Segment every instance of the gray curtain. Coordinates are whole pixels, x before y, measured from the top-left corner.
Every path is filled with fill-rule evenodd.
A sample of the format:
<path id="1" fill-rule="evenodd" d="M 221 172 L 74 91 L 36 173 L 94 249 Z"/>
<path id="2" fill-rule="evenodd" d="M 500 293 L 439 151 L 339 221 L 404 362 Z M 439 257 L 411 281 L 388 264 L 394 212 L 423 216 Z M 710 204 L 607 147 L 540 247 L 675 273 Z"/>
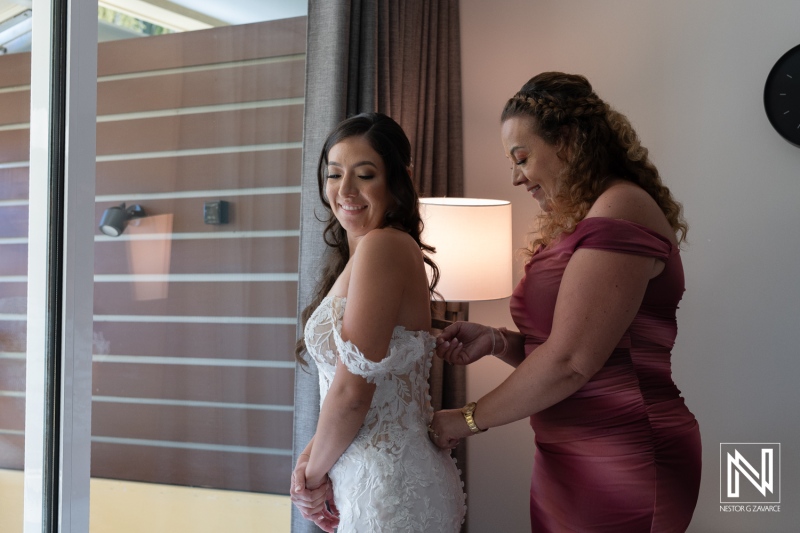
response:
<path id="1" fill-rule="evenodd" d="M 463 196 L 463 165 L 458 0 L 309 0 L 301 209 L 298 314 L 310 302 L 327 249 L 322 239 L 323 224 L 316 218 L 321 206 L 317 192 L 316 171 L 320 151 L 327 134 L 342 120 L 358 112 L 379 111 L 391 116 L 401 124 L 411 140 L 415 182 L 421 196 Z M 315 366 L 297 367 L 295 380 L 294 461 L 315 432 L 319 410 L 318 380 Z M 463 368 L 443 367 L 438 359 L 432 371 L 432 397 L 435 408 L 461 407 L 465 402 L 465 380 Z M 292 533 L 320 531 L 293 509 Z M 457 449 L 456 458 L 465 476 L 466 454 L 464 449 Z M 298 319 L 298 335 L 303 334 Z"/>

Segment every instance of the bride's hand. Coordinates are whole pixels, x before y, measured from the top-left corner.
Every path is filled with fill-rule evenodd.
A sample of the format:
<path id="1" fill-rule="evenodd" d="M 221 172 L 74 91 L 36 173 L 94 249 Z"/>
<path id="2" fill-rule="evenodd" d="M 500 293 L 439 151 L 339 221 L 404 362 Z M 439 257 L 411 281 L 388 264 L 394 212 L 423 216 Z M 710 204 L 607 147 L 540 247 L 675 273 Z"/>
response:
<path id="1" fill-rule="evenodd" d="M 492 352 L 492 328 L 480 324 L 468 322 L 455 322 L 443 330 L 436 339 L 436 352 L 439 357 L 452 364 L 467 365 Z M 495 354 L 503 346 L 496 343 L 503 343 L 495 331 Z"/>
<path id="2" fill-rule="evenodd" d="M 338 511 L 334 502 L 333 486 L 329 476 L 325 475 L 318 486 L 308 487 L 305 472 L 310 457 L 304 453 L 299 458 L 291 477 L 290 498 L 305 519 L 312 521 L 323 530 L 329 533 L 333 533 L 339 522 Z"/>
<path id="3" fill-rule="evenodd" d="M 299 457 L 291 477 L 290 498 L 293 503 L 305 518 L 311 520 L 311 517 L 321 512 L 325 507 L 329 487 L 326 485 L 329 481 L 326 475 L 319 487 L 309 488 L 306 482 L 305 471 L 308 461 L 308 456 L 304 454 Z"/>
<path id="4" fill-rule="evenodd" d="M 327 533 L 335 533 L 335 529 L 339 524 L 339 513 L 334 501 L 333 484 L 326 475 L 324 486 L 326 487 L 326 499 L 321 511 L 310 518 L 321 529 Z"/>

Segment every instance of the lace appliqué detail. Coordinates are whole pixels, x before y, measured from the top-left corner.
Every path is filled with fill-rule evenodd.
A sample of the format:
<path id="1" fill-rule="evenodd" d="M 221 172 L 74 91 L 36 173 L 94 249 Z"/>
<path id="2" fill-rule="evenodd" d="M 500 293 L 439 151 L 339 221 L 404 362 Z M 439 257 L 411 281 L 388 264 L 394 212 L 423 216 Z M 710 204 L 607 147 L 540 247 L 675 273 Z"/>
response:
<path id="1" fill-rule="evenodd" d="M 341 338 L 341 324 L 346 302 L 344 297 L 327 296 L 308 320 L 304 331 L 307 350 L 318 366 L 321 403 L 325 398 L 335 373 L 337 359 L 351 372 L 377 385 L 370 409 L 355 439 L 332 468 L 330 474 L 334 486 L 335 500 L 340 513 L 339 533 L 369 532 L 459 532 L 465 511 L 465 497 L 457 468 L 448 451 L 439 450 L 427 437 L 427 425 L 432 416 L 428 380 L 435 344 L 433 337 L 427 331 L 410 331 L 400 326 L 394 329 L 387 354 L 380 362 L 368 360 L 353 343 Z"/>

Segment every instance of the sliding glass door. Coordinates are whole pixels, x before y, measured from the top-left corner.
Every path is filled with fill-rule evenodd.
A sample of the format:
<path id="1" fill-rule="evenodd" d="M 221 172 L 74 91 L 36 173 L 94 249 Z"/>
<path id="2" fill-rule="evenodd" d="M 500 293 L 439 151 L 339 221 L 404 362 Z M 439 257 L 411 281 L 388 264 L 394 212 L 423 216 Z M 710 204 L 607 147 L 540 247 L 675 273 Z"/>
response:
<path id="1" fill-rule="evenodd" d="M 0 118 L 0 531 L 14 533 L 22 532 L 23 514 L 23 484 L 25 405 L 27 279 L 29 146 L 30 100 L 30 55 L 24 51 L 30 47 L 31 9 L 18 5 L 0 6 Z"/>
<path id="2" fill-rule="evenodd" d="M 134 532 L 289 531 L 288 483 L 291 459 L 301 159 L 306 37 L 306 2 L 234 0 L 124 0 L 92 1 L 33 0 L 32 53 L 21 46 L 16 55 L 0 56 L 0 199 L 0 336 L 0 531 Z"/>

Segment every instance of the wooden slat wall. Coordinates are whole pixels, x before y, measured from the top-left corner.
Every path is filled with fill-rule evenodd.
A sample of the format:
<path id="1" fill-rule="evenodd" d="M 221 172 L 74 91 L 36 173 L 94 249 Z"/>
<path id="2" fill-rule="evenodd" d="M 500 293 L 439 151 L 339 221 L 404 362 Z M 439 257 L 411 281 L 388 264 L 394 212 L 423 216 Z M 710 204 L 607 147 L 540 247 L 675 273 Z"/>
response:
<path id="1" fill-rule="evenodd" d="M 7 152 L 4 140 L 18 138 L 27 143 L 30 93 L 30 54 L 13 54 L 0 57 L 0 233 L 0 316 L 0 425 L 0 467 L 22 469 L 24 456 L 25 364 L 26 324 L 25 320 L 27 291 L 25 280 L 27 273 L 27 211 L 28 183 L 27 152 L 21 153 L 17 145 L 10 145 Z"/>
<path id="2" fill-rule="evenodd" d="M 151 220 L 171 216 L 172 232 L 164 239 L 130 227 L 119 239 L 96 233 L 92 476 L 285 494 L 291 467 L 295 327 L 299 230 L 299 202 L 306 30 L 304 18 L 277 21 L 100 44 L 98 62 L 98 144 L 96 221 L 108 206 L 141 203 Z M 28 150 L 29 54 L 0 56 L 0 316 L 0 468 L 22 468 L 24 408 L 24 381 Z M 159 264 L 169 265 L 158 280 L 143 278 L 134 265 L 145 254 L 159 247 L 169 253 Z M 203 223 L 203 204 L 211 199 L 229 201 L 230 223 L 216 226 Z M 158 284 L 157 298 L 139 299 L 140 289 Z"/>

